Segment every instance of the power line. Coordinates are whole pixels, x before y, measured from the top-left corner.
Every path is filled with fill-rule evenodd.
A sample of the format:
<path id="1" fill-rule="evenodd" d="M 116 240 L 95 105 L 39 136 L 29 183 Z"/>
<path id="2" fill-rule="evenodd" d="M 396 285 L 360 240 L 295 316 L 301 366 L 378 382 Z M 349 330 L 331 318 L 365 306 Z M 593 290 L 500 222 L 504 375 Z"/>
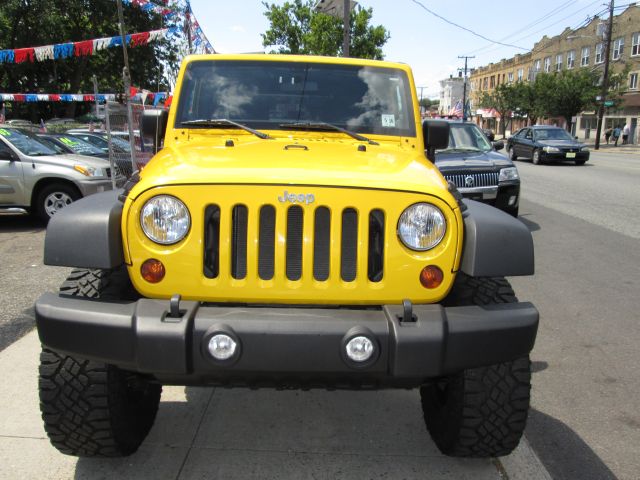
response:
<path id="1" fill-rule="evenodd" d="M 523 50 L 527 50 L 526 48 L 511 44 L 504 43 L 490 39 L 474 31 L 449 20 L 433 11 L 428 8 L 419 1 L 417 0 L 410 0 L 414 3 L 418 5 L 426 11 L 436 17 L 451 25 L 466 31 L 476 36 L 492 43 L 510 47 L 519 49 Z"/>

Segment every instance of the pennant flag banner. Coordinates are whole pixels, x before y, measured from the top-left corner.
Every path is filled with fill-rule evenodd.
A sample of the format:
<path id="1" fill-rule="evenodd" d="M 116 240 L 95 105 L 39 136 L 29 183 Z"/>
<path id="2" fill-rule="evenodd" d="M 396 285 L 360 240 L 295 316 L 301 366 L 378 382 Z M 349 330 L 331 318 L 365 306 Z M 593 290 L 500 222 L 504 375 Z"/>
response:
<path id="1" fill-rule="evenodd" d="M 93 102 L 97 101 L 101 103 L 108 101 L 116 101 L 116 94 L 30 94 L 16 94 L 0 93 L 0 101 L 5 102 Z M 162 95 L 167 95 L 163 93 Z"/>
<path id="2" fill-rule="evenodd" d="M 40 61 L 93 55 L 97 51 L 115 47 L 122 46 L 122 39 L 120 35 L 116 36 L 83 41 L 35 47 L 7 50 L 0 50 L 0 64 L 7 63 L 18 63 Z M 165 38 L 169 38 L 178 32 L 178 27 L 172 27 L 163 29 L 126 35 L 125 40 L 128 46 L 133 47 L 141 46 Z"/>

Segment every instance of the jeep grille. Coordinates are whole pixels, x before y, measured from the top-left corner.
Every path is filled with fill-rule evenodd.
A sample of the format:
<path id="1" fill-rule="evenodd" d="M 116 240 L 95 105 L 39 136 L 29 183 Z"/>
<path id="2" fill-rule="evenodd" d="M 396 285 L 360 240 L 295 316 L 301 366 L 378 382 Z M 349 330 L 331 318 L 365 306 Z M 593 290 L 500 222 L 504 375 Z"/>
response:
<path id="1" fill-rule="evenodd" d="M 255 213 L 244 205 L 234 205 L 228 208 L 218 205 L 209 205 L 205 211 L 204 238 L 204 261 L 203 272 L 206 278 L 217 278 L 220 272 L 220 259 L 228 258 L 232 279 L 243 279 L 252 273 L 247 271 L 247 245 L 257 243 L 257 275 L 262 280 L 270 280 L 284 275 L 288 281 L 296 281 L 312 275 L 314 280 L 321 282 L 338 277 L 345 282 L 356 281 L 358 264 L 358 248 L 366 248 L 367 264 L 367 276 L 370 282 L 380 282 L 383 278 L 384 269 L 385 219 L 384 213 L 381 209 L 359 210 L 368 217 L 368 228 L 359 232 L 359 212 L 351 207 L 338 210 L 320 206 L 314 210 L 295 205 L 287 207 L 286 213 L 272 205 L 262 205 Z M 229 215 L 231 226 L 229 238 L 225 239 L 220 227 L 224 215 Z M 283 235 L 286 243 L 282 261 L 276 248 L 276 234 Z M 308 237 L 313 240 L 305 244 L 304 229 L 305 222 L 312 222 L 313 234 Z M 331 272 L 331 255 L 340 255 L 339 272 Z M 303 267 L 303 257 L 313 258 L 311 269 L 307 273 Z M 278 232 L 278 214 L 283 215 L 283 230 Z M 257 229 L 249 229 L 249 223 L 253 217 L 258 223 Z M 222 245 L 229 245 L 229 252 L 221 252 Z M 249 238 L 249 231 L 257 232 L 256 238 Z M 332 248 L 339 250 L 332 253 Z M 332 220 L 332 215 L 338 216 Z"/>

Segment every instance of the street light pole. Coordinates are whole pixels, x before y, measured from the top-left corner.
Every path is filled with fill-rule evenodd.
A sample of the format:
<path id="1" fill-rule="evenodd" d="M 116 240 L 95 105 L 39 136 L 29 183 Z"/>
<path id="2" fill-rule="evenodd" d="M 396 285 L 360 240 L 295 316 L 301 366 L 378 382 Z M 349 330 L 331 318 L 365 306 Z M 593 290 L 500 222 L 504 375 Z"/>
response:
<path id="1" fill-rule="evenodd" d="M 602 126 L 605 107 L 606 96 L 608 92 L 609 82 L 609 74 L 610 50 L 613 24 L 614 4 L 614 0 L 610 0 L 609 7 L 609 15 L 608 26 L 606 34 L 605 48 L 604 67 L 601 98 L 598 110 L 598 116 L 595 142 L 594 149 L 598 150 L 600 146 L 600 139 L 602 130 Z"/>

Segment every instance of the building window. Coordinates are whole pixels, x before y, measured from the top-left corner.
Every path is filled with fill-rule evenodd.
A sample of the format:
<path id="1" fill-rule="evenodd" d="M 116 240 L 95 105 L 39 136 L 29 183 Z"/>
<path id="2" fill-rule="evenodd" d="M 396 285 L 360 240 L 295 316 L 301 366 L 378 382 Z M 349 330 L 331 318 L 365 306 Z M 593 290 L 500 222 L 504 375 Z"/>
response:
<path id="1" fill-rule="evenodd" d="M 508 83 L 513 83 L 514 79 L 514 75 L 513 72 L 509 72 L 508 75 Z"/>
<path id="2" fill-rule="evenodd" d="M 488 77 L 485 77 L 483 80 L 483 90 L 487 90 L 488 86 Z"/>
<path id="3" fill-rule="evenodd" d="M 490 78 L 490 88 L 492 88 L 492 90 L 495 86 L 495 77 L 493 74 Z"/>
<path id="4" fill-rule="evenodd" d="M 614 60 L 618 60 L 622 56 L 624 47 L 624 39 L 625 38 L 622 37 L 615 39 L 613 43 L 613 55 L 612 59 Z"/>
<path id="5" fill-rule="evenodd" d="M 567 69 L 572 69 L 575 65 L 575 52 L 576 51 L 572 50 L 568 52 L 567 53 Z"/>
<path id="6" fill-rule="evenodd" d="M 522 81 L 523 79 L 524 74 L 524 70 L 523 68 L 519 68 L 517 72 L 518 81 Z"/>
<path id="7" fill-rule="evenodd" d="M 598 64 L 603 63 L 604 59 L 603 58 L 603 52 L 604 48 L 603 47 L 603 43 L 600 43 L 596 45 L 595 54 L 595 64 Z"/>
<path id="8" fill-rule="evenodd" d="M 546 57 L 544 60 L 544 70 L 547 74 L 548 73 L 551 71 L 551 57 Z"/>
<path id="9" fill-rule="evenodd" d="M 540 71 L 541 69 L 541 62 L 538 58 L 538 60 L 535 60 L 534 65 L 534 70 L 536 73 Z"/>
<path id="10" fill-rule="evenodd" d="M 636 72 L 631 74 L 630 73 L 629 89 L 632 90 L 637 90 L 638 88 L 638 73 Z"/>
<path id="11" fill-rule="evenodd" d="M 562 67 L 563 60 L 563 56 L 562 54 L 558 54 L 557 56 L 556 54 L 556 61 L 555 70 L 557 71 L 561 71 Z"/>
<path id="12" fill-rule="evenodd" d="M 584 47 L 582 48 L 581 57 L 581 66 L 589 66 L 590 48 L 588 47 Z"/>
<path id="13" fill-rule="evenodd" d="M 631 56 L 633 56 L 640 55 L 640 32 L 639 32 L 632 34 L 632 43 Z"/>

